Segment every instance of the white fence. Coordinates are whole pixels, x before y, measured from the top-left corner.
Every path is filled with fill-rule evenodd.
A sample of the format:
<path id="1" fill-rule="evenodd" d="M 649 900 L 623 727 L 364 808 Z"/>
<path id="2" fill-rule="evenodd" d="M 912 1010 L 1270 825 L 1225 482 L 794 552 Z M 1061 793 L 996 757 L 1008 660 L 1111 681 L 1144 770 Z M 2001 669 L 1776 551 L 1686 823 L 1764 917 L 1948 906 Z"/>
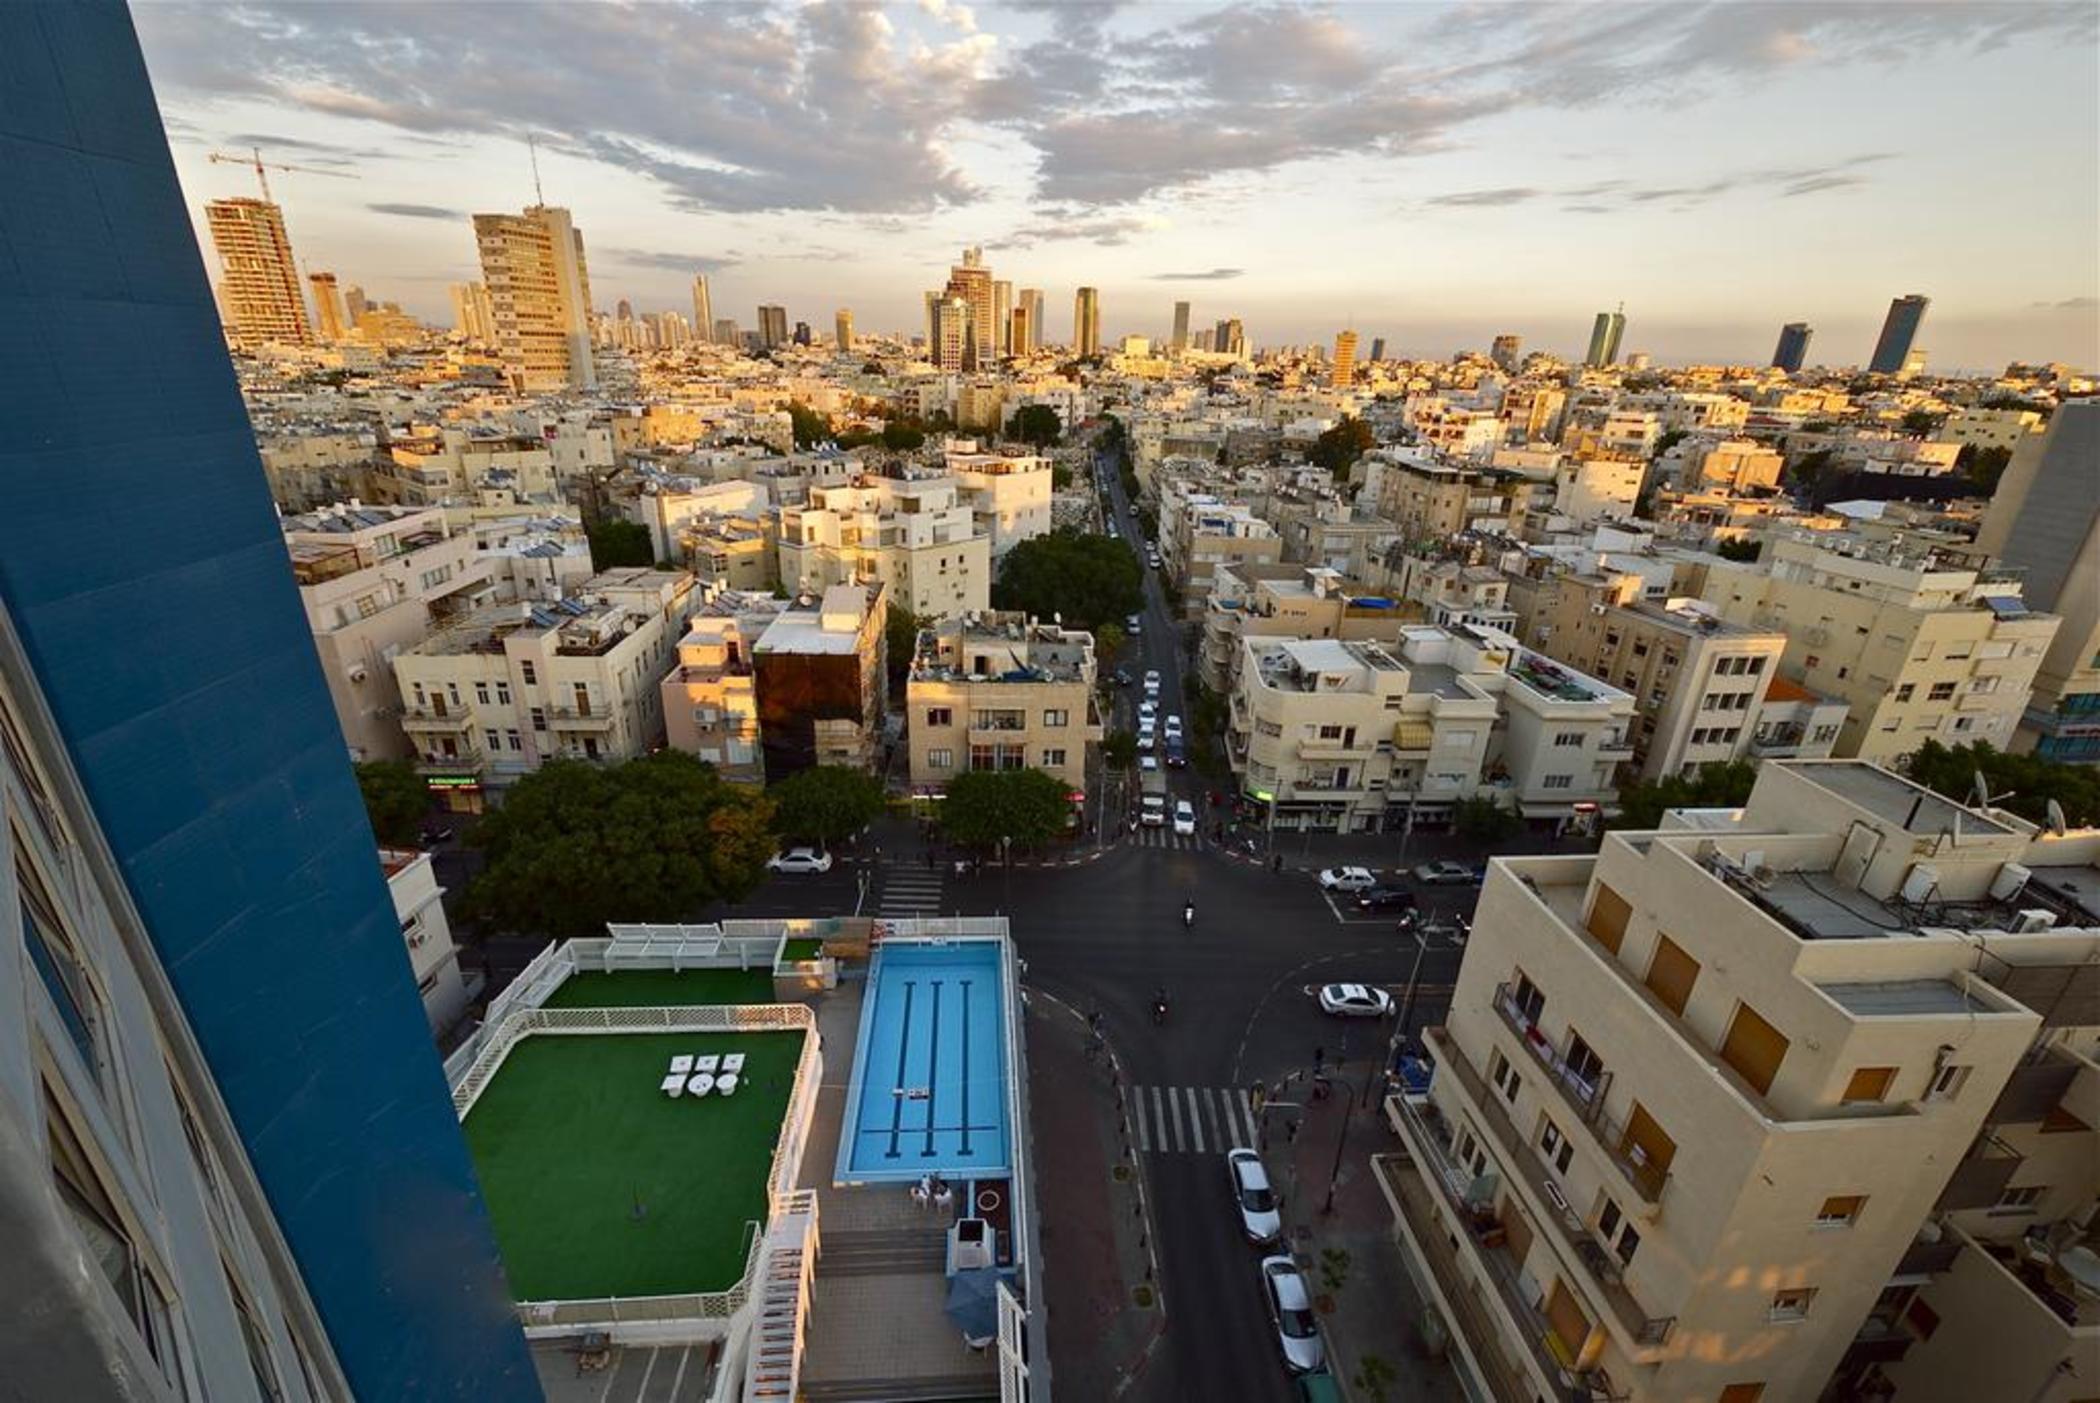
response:
<path id="1" fill-rule="evenodd" d="M 761 1224 L 746 1222 L 750 1240 L 741 1276 L 735 1284 L 721 1292 L 635 1297 L 617 1297 L 516 1303 L 516 1310 L 521 1323 L 528 1327 L 604 1327 L 652 1323 L 720 1321 L 726 1325 L 747 1303 L 759 1263 L 764 1235 Z"/>

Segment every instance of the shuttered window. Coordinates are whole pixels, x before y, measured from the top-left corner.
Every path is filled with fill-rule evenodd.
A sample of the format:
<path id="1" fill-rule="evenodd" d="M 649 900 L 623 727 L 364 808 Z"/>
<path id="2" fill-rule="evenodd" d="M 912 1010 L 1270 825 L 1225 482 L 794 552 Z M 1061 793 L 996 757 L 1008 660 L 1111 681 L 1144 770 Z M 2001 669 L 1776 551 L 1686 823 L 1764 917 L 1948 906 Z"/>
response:
<path id="1" fill-rule="evenodd" d="M 1629 903 L 1611 888 L 1600 883 L 1590 909 L 1587 924 L 1588 933 L 1603 947 L 1615 954 L 1619 952 L 1631 911 Z"/>
<path id="2" fill-rule="evenodd" d="M 1885 1099 L 1896 1072 L 1893 1067 L 1863 1067 L 1855 1070 L 1851 1076 L 1842 1098 L 1845 1103 L 1866 1102 L 1879 1102 Z"/>
<path id="3" fill-rule="evenodd" d="M 1671 1012 L 1681 1016 L 1700 971 L 1699 963 L 1666 936 L 1660 936 L 1645 981 L 1646 985 Z"/>
<path id="4" fill-rule="evenodd" d="M 1621 1152 L 1636 1165 L 1636 1176 L 1651 1188 L 1660 1186 L 1673 1161 L 1676 1145 L 1640 1104 L 1635 1103 L 1621 1139 Z"/>
<path id="5" fill-rule="evenodd" d="M 1556 1281 L 1546 1304 L 1546 1315 L 1553 1336 L 1568 1363 L 1572 1363 L 1580 1357 L 1592 1325 L 1577 1299 L 1560 1280 Z"/>
<path id="6" fill-rule="evenodd" d="M 1723 1060 L 1740 1074 L 1761 1095 L 1767 1092 L 1790 1045 L 1789 1040 L 1748 1005 L 1740 1005 L 1720 1052 Z"/>

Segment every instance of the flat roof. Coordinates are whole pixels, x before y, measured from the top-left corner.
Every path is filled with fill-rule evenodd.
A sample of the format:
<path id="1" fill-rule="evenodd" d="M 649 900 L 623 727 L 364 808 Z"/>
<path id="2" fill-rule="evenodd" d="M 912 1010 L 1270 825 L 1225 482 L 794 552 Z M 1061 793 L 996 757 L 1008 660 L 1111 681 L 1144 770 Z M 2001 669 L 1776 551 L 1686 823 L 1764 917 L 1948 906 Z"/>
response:
<path id="1" fill-rule="evenodd" d="M 1849 1012 L 1865 1016 L 1990 1013 L 2003 1011 L 1975 997 L 1950 981 L 1934 979 L 1918 979 L 1875 983 L 1851 983 L 1819 985 L 1820 990 Z"/>
<path id="2" fill-rule="evenodd" d="M 1804 763 L 1778 762 L 1854 804 L 1913 833 L 1930 834 L 1954 827 L 1958 815 L 1964 831 L 2009 834 L 2017 830 L 1973 808 L 1955 802 L 1867 761 L 1824 761 Z"/>
<path id="3" fill-rule="evenodd" d="M 1409 670 L 1409 692 L 1432 695 L 1447 699 L 1466 699 L 1473 695 L 1459 684 L 1457 670 L 1448 664 L 1435 662 L 1409 662 L 1403 663 Z"/>

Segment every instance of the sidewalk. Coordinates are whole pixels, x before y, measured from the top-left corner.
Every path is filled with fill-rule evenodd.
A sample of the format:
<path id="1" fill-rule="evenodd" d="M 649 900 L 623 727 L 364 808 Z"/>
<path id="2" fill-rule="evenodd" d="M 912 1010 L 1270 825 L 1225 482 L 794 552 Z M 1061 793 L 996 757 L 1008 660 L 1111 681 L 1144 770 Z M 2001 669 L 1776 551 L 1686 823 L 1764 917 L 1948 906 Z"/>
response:
<path id="1" fill-rule="evenodd" d="M 1389 870 L 1445 859 L 1479 862 L 1500 855 L 1589 855 L 1599 850 L 1599 838 L 1558 838 L 1548 834 L 1522 833 L 1506 839 L 1486 841 L 1445 832 L 1418 831 L 1403 842 L 1399 833 L 1367 834 L 1305 833 L 1278 829 L 1272 845 L 1265 831 L 1243 824 L 1227 840 L 1224 851 L 1235 859 L 1270 866 L 1275 856 L 1282 856 L 1282 871 L 1315 871 L 1329 866 L 1356 865 Z M 1242 851 L 1246 840 L 1252 838 L 1253 854 Z"/>
<path id="2" fill-rule="evenodd" d="M 1048 1296 L 1052 1369 L 1060 1396 L 1100 1400 L 1117 1398 L 1142 1369 L 1166 1322 L 1150 1253 L 1142 1175 L 1126 1145 L 1108 1058 L 1086 1056 L 1087 1029 L 1081 1016 L 1038 990 L 1032 990 L 1025 1020 L 1035 1143 L 1055 1147 L 1055 1172 L 1039 1176 L 1045 1292 Z M 1136 1303 L 1141 1288 L 1152 1292 L 1150 1307 Z"/>
<path id="3" fill-rule="evenodd" d="M 1359 1060 L 1340 1067 L 1331 1099 L 1291 1113 L 1302 1117 L 1295 1140 L 1279 1133 L 1269 1136 L 1267 1160 L 1279 1179 L 1286 1231 L 1292 1251 L 1312 1281 L 1334 1375 L 1352 1403 L 1402 1399 L 1460 1403 L 1466 1396 L 1451 1369 L 1427 1350 L 1421 1328 L 1424 1306 L 1403 1265 L 1388 1206 L 1372 1174 L 1368 1157 L 1391 1146 L 1394 1137 L 1382 1114 L 1358 1111 L 1351 1116 L 1330 1213 L 1323 1212 L 1342 1121 L 1351 1103 L 1339 1084 L 1343 1077 L 1360 1090 L 1366 1065 Z M 1365 1377 L 1366 1363 L 1375 1359 L 1384 1365 L 1382 1386 Z M 1285 1123 L 1279 1111 L 1271 1122 L 1279 1132 Z"/>

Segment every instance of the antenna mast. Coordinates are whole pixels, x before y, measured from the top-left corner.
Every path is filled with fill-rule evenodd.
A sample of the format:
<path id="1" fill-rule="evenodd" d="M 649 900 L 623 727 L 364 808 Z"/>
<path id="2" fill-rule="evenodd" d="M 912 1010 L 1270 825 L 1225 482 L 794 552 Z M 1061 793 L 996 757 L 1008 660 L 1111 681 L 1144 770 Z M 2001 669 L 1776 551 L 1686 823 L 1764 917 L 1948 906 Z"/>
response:
<path id="1" fill-rule="evenodd" d="M 536 142 L 536 134 L 528 132 L 528 145 L 535 188 L 535 196 L 537 204 L 544 206 L 544 199 L 539 170 L 537 163 Z"/>

